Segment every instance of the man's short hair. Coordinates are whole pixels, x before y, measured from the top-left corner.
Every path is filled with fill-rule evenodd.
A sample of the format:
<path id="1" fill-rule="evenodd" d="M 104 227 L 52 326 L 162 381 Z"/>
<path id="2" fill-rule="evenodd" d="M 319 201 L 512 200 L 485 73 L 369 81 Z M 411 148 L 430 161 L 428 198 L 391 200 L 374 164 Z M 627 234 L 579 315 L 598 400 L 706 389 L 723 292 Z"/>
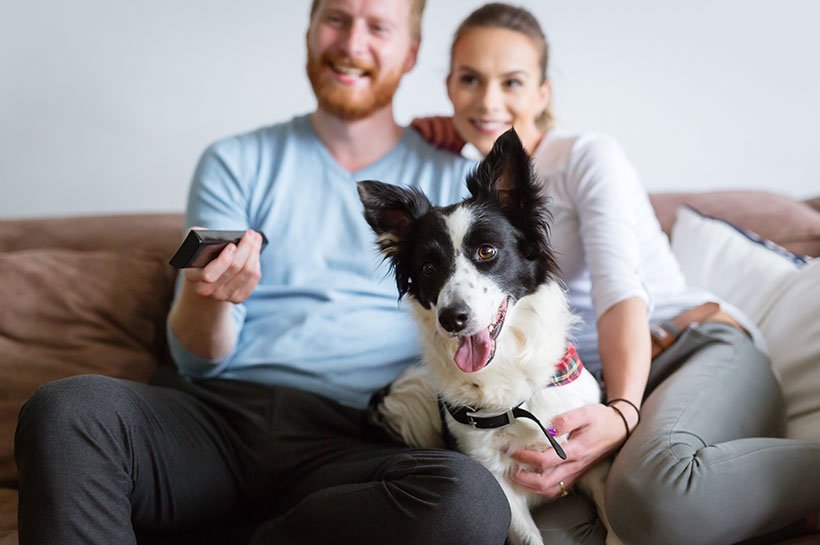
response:
<path id="1" fill-rule="evenodd" d="M 415 39 L 419 39 L 421 34 L 421 21 L 426 2 L 426 0 L 410 0 L 410 26 L 411 36 Z M 310 20 L 312 21 L 321 0 L 312 0 L 310 15 Z"/>

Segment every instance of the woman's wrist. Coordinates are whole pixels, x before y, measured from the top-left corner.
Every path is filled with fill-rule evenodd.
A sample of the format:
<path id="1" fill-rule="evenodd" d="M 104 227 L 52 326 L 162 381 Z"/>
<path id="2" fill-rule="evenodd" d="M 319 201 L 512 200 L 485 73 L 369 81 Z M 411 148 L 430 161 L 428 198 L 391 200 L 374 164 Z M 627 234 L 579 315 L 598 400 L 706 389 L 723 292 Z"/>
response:
<path id="1" fill-rule="evenodd" d="M 623 420 L 626 431 L 627 437 L 631 434 L 640 421 L 640 410 L 637 404 L 625 398 L 612 398 L 605 403 L 605 405 L 616 411 L 622 420 Z"/>

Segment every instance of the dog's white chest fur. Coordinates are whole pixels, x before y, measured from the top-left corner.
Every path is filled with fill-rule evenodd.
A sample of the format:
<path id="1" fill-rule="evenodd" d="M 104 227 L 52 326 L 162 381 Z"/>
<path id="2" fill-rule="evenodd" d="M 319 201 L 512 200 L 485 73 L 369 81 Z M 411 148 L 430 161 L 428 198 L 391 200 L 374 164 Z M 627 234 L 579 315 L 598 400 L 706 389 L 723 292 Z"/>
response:
<path id="1" fill-rule="evenodd" d="M 568 307 L 563 290 L 555 283 L 550 283 L 516 303 L 509 311 L 493 360 L 488 366 L 475 373 L 464 373 L 453 364 L 454 342 L 441 335 L 435 324 L 435 312 L 414 304 L 414 312 L 421 329 L 425 368 L 410 369 L 395 382 L 390 394 L 380 409 L 386 420 L 408 444 L 424 447 L 441 447 L 441 424 L 435 400 L 439 394 L 451 404 L 479 407 L 488 415 L 503 412 L 525 401 L 522 407 L 531 412 L 547 427 L 554 416 L 582 406 L 600 401 L 600 388 L 593 376 L 585 369 L 573 382 L 555 387 L 546 386 L 554 373 L 556 364 L 564 355 L 570 330 L 575 320 Z M 447 427 L 462 452 L 476 459 L 495 475 L 510 501 L 512 516 L 510 537 L 513 543 L 541 544 L 542 540 L 529 512 L 530 508 L 547 500 L 543 497 L 533 494 L 516 484 L 510 474 L 519 467 L 508 453 L 518 449 L 544 450 L 551 448 L 542 430 L 532 420 L 517 418 L 511 425 L 493 429 L 479 429 L 457 422 L 447 413 Z"/>

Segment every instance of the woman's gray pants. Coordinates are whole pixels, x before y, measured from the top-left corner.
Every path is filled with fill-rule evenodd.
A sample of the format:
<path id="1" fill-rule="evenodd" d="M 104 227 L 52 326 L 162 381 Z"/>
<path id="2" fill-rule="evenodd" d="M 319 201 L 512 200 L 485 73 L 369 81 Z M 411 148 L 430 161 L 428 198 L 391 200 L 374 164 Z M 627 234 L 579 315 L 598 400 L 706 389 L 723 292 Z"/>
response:
<path id="1" fill-rule="evenodd" d="M 727 545 L 780 528 L 820 508 L 820 443 L 783 439 L 785 421 L 782 395 L 767 357 L 760 353 L 745 334 L 727 324 L 707 323 L 687 328 L 673 346 L 653 361 L 640 424 L 614 459 L 607 482 L 606 505 L 608 517 L 620 540 L 629 545 Z M 606 535 L 589 502 L 580 496 L 572 495 L 539 508 L 535 517 L 547 543 L 602 543 Z"/>

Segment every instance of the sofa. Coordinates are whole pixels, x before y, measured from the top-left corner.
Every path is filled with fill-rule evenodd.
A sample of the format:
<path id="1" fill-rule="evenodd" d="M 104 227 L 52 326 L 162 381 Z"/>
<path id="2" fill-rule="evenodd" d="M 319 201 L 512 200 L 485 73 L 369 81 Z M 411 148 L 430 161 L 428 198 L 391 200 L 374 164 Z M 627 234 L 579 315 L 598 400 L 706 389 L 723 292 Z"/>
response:
<path id="1" fill-rule="evenodd" d="M 159 365 L 171 365 L 165 338 L 165 318 L 172 299 L 175 271 L 166 264 L 182 237 L 182 214 L 134 214 L 106 216 L 84 216 L 50 219 L 0 219 L 0 331 L 0 545 L 17 545 L 17 508 L 16 469 L 13 458 L 13 438 L 18 409 L 40 384 L 71 375 L 96 373 L 146 382 Z M 666 234 L 672 233 L 680 205 L 688 204 L 706 216 L 721 218 L 755 233 L 798 255 L 820 256 L 820 198 L 799 202 L 777 194 L 749 191 L 653 194 L 650 199 Z"/>

